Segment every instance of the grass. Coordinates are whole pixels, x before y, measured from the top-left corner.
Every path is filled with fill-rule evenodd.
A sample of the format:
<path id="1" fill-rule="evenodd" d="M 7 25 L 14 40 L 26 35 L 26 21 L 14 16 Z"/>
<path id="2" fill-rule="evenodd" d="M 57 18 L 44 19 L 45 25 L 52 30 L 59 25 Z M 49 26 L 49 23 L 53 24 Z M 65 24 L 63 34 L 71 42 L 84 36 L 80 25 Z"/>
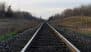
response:
<path id="1" fill-rule="evenodd" d="M 86 36 L 87 36 L 91 37 L 91 32 L 79 32 L 79 34 Z"/>
<path id="2" fill-rule="evenodd" d="M 0 36 L 0 41 L 6 40 L 11 37 L 13 37 L 18 33 L 14 32 L 10 32 L 12 33 L 8 33 L 4 35 Z"/>
<path id="3" fill-rule="evenodd" d="M 65 18 L 61 21 L 60 22 L 58 18 L 58 21 L 56 18 L 55 23 L 56 25 L 63 26 L 67 28 L 67 29 L 71 29 L 73 31 L 78 32 L 83 35 L 90 36 L 91 36 L 91 17 L 85 16 L 74 16 L 66 18 Z"/>
<path id="4" fill-rule="evenodd" d="M 79 27 L 77 28 L 82 27 L 88 27 L 86 26 L 90 27 L 91 25 L 91 17 L 83 16 L 77 16 L 73 17 L 75 16 L 67 18 L 66 18 L 62 21 L 62 25 L 66 26 L 75 27 Z"/>
<path id="5" fill-rule="evenodd" d="M 18 19 L 0 19 L 0 41 L 7 40 L 9 38 L 14 36 L 18 33 L 20 33 L 29 28 L 32 28 L 38 25 L 40 23 L 38 21 L 32 20 Z"/>

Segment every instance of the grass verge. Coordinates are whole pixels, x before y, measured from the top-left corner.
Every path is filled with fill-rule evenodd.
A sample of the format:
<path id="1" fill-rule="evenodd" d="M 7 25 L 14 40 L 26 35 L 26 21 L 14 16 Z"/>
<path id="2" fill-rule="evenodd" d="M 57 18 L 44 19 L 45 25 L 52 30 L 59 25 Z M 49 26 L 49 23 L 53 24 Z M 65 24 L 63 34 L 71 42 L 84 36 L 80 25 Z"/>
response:
<path id="1" fill-rule="evenodd" d="M 14 32 L 10 32 L 10 33 L 0 36 L 0 41 L 6 40 L 11 37 L 13 37 L 18 33 Z"/>

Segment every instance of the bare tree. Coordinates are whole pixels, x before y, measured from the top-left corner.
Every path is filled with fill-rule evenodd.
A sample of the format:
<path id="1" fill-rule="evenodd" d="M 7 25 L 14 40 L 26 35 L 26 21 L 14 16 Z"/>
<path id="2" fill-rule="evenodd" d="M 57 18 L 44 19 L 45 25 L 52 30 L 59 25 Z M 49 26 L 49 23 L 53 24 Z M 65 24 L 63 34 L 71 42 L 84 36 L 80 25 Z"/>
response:
<path id="1" fill-rule="evenodd" d="M 0 16 L 4 16 L 5 10 L 5 4 L 4 3 L 0 3 Z"/>

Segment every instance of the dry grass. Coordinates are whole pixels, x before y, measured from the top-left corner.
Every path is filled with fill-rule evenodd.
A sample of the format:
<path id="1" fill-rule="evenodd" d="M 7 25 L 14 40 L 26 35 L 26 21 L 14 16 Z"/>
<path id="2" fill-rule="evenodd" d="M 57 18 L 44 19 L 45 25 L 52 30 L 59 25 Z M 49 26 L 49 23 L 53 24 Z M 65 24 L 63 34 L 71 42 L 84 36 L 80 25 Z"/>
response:
<path id="1" fill-rule="evenodd" d="M 38 25 L 40 23 L 38 21 L 32 20 L 28 21 L 30 20 L 18 19 L 0 19 L 0 38 L 3 39 L 5 39 L 2 37 L 9 36 L 14 36 L 12 35 L 8 35 L 10 34 L 14 34 L 15 35 L 17 33 L 24 31 L 25 29 L 32 28 Z"/>
<path id="2" fill-rule="evenodd" d="M 74 17 L 70 17 L 63 19 L 61 22 L 58 18 L 58 21 L 57 19 L 53 22 L 59 26 L 61 26 L 61 25 L 66 27 L 67 28 L 72 30 L 73 31 L 79 32 L 80 33 L 87 34 L 91 35 L 91 17 L 85 16 L 72 16 Z"/>
<path id="3" fill-rule="evenodd" d="M 27 28 L 31 28 L 37 25 L 39 23 L 37 21 L 31 20 L 32 21 L 25 20 L 21 19 L 23 20 L 17 20 L 5 19 L 1 20 L 0 18 L 0 31 L 1 33 L 0 34 L 2 34 L 10 32 L 17 32 Z"/>

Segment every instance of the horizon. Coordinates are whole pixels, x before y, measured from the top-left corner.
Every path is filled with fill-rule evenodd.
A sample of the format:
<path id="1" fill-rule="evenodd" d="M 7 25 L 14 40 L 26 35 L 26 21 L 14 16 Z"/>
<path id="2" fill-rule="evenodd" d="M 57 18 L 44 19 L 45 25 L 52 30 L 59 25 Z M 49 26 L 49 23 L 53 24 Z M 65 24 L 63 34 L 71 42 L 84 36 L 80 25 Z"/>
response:
<path id="1" fill-rule="evenodd" d="M 70 1 L 64 0 L 0 0 L 0 2 L 3 2 L 8 5 L 11 5 L 13 10 L 26 11 L 30 12 L 33 16 L 36 16 L 40 18 L 40 15 L 43 19 L 47 19 L 51 16 L 57 14 L 61 14 L 63 10 L 68 9 L 66 8 L 71 8 L 78 7 L 82 5 L 86 5 L 91 3 L 91 0 L 85 0 L 87 1 L 81 0 L 68 0 Z"/>

